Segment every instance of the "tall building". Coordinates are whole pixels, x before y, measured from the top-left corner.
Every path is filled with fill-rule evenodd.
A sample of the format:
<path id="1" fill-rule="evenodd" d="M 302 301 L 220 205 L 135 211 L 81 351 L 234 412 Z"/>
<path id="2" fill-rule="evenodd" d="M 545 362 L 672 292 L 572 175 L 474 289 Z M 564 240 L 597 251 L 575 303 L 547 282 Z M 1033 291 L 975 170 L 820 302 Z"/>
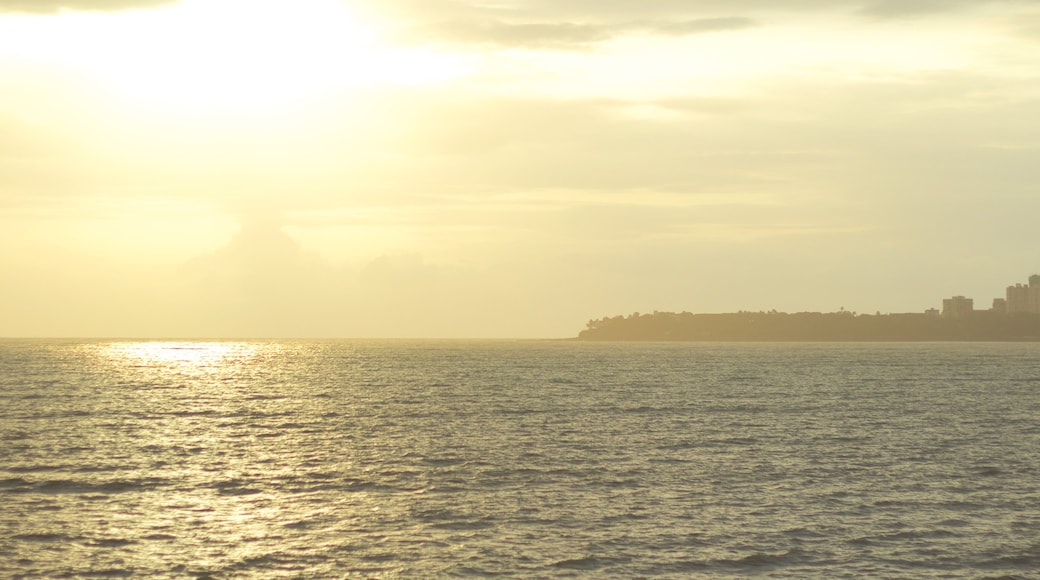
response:
<path id="1" fill-rule="evenodd" d="M 1011 314 L 1016 313 L 1036 313 L 1040 314 L 1040 275 L 1034 275 L 1029 277 L 1029 285 L 1017 284 L 1014 286 L 1009 286 L 1006 293 L 1007 313 Z"/>
<path id="2" fill-rule="evenodd" d="M 951 298 L 943 300 L 943 307 L 942 316 L 945 318 L 957 318 L 970 316 L 974 312 L 973 299 L 962 296 L 955 296 Z"/>
<path id="3" fill-rule="evenodd" d="M 1002 298 L 994 298 L 993 301 L 992 309 L 991 309 L 993 313 L 1002 315 L 1007 313 L 1007 304 L 1006 299 Z"/>

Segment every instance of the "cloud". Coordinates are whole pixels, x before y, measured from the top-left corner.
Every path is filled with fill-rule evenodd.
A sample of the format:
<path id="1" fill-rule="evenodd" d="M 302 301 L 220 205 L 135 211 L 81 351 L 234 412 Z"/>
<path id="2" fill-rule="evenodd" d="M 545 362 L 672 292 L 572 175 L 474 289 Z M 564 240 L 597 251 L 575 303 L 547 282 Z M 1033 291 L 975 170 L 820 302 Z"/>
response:
<path id="1" fill-rule="evenodd" d="M 31 13 L 48 14 L 67 10 L 74 11 L 114 11 L 150 8 L 157 6 L 175 3 L 179 0 L 0 0 L 0 12 Z"/>
<path id="2" fill-rule="evenodd" d="M 497 4 L 447 0 L 433 1 L 400 0 L 385 2 L 361 1 L 370 11 L 389 19 L 393 26 L 404 30 L 407 40 L 423 42 L 429 41 L 486 46 L 517 47 L 544 49 L 578 49 L 619 36 L 637 34 L 676 36 L 741 29 L 756 25 L 755 19 L 728 14 L 726 4 L 711 2 L 709 7 L 665 0 L 638 3 L 565 1 L 561 2 L 524 1 L 508 4 Z"/>
<path id="3" fill-rule="evenodd" d="M 914 17 L 932 13 L 945 12 L 974 7 L 985 4 L 999 4 L 1038 5 L 1037 0 L 888 0 L 877 0 L 865 4 L 858 9 L 861 13 L 869 16 L 881 18 L 897 18 Z"/>
<path id="4" fill-rule="evenodd" d="M 568 336 L 578 321 L 561 324 L 558 307 L 548 307 L 531 297 L 532 287 L 542 282 L 528 277 L 532 267 L 513 261 L 490 264 L 450 265 L 433 263 L 417 252 L 380 254 L 356 264 L 335 265 L 308 252 L 273 220 L 247 220 L 230 242 L 217 251 L 199 256 L 184 265 L 175 280 L 168 282 L 168 292 L 153 307 L 162 314 L 154 320 L 150 331 L 164 336 L 365 337 L 457 337 Z M 105 281 L 95 282 L 96 295 L 104 295 Z M 553 334 L 543 334 L 546 322 L 554 325 Z M 115 308 L 97 301 L 101 308 Z"/>
<path id="5" fill-rule="evenodd" d="M 408 37 L 415 39 L 436 39 L 454 43 L 492 45 L 533 48 L 562 48 L 583 46 L 606 40 L 615 35 L 615 27 L 600 25 L 565 22 L 514 23 L 503 21 L 456 20 L 417 26 L 409 32 Z"/>
<path id="6" fill-rule="evenodd" d="M 665 21 L 654 23 L 646 23 L 645 28 L 650 31 L 668 35 L 681 36 L 747 28 L 756 26 L 757 22 L 753 19 L 742 17 L 719 17 L 717 18 L 707 18 L 673 21 Z"/>
<path id="7" fill-rule="evenodd" d="M 399 18 L 413 18 L 432 21 L 438 17 L 454 19 L 464 17 L 502 18 L 533 21 L 540 20 L 546 21 L 573 20 L 612 22 L 640 20 L 677 20 L 714 17 L 727 13 L 767 13 L 779 10 L 814 10 L 851 4 L 829 0 L 649 0 L 636 3 L 625 0 L 522 0 L 506 3 L 496 3 L 465 0 L 358 0 L 358 4 L 376 12 Z"/>
<path id="8" fill-rule="evenodd" d="M 896 18 L 949 10 L 958 8 L 967 3 L 959 0 L 917 0 L 913 1 L 899 0 L 882 0 L 867 4 L 860 8 L 860 12 L 869 16 L 885 18 Z M 968 0 L 979 4 L 978 0 Z"/>
<path id="9" fill-rule="evenodd" d="M 445 21 L 415 27 L 408 36 L 413 38 L 434 39 L 455 43 L 490 45 L 539 49 L 560 49 L 579 48 L 628 34 L 644 34 L 682 36 L 748 28 L 757 24 L 749 18 L 724 17 L 668 21 L 633 21 L 610 24 L 557 21 L 529 22 L 512 22 L 505 20 L 464 20 Z"/>
<path id="10" fill-rule="evenodd" d="M 803 15 L 817 17 L 821 14 L 858 14 L 872 18 L 902 18 L 931 13 L 966 9 L 980 4 L 1001 3 L 1036 5 L 1037 0 L 672 0 L 648 0 L 641 2 L 614 0 L 519 0 L 507 3 L 491 3 L 468 0 L 359 0 L 358 4 L 406 29 L 411 40 L 463 43 L 534 48 L 577 49 L 621 35 L 636 33 L 667 35 L 684 35 L 746 28 L 773 15 Z"/>

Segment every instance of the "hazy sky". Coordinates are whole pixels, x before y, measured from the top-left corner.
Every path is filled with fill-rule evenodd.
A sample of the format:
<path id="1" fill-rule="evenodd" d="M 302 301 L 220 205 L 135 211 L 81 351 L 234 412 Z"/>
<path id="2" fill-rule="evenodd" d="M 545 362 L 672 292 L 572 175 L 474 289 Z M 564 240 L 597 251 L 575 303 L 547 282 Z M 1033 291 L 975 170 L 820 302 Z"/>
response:
<path id="1" fill-rule="evenodd" d="M 0 0 L 0 336 L 573 337 L 589 318 L 656 310 L 921 311 L 954 294 L 969 295 L 982 307 L 1040 267 L 1040 0 L 830 0 Z"/>

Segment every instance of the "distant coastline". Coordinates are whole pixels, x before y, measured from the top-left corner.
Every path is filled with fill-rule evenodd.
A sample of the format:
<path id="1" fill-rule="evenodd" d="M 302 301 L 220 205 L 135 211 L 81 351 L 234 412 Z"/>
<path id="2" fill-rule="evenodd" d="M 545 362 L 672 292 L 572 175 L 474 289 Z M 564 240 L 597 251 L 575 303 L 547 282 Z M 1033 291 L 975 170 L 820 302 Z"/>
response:
<path id="1" fill-rule="evenodd" d="M 789 313 L 773 311 L 704 314 L 661 312 L 591 319 L 576 339 L 587 341 L 750 341 L 778 342 L 813 341 L 1029 341 L 1040 341 L 1040 314 L 1028 313 L 999 314 L 991 311 L 978 311 L 966 316 L 943 316 L 933 313 L 880 314 L 868 315 L 844 311 L 827 313 L 813 312 Z"/>

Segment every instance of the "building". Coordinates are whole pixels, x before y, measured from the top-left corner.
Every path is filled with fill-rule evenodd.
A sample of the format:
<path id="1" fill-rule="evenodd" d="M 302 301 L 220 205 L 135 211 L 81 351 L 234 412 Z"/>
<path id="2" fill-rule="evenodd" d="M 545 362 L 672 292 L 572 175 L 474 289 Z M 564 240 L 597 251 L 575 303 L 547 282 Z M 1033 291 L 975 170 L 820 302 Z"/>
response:
<path id="1" fill-rule="evenodd" d="M 1018 284 L 1008 287 L 1006 293 L 1006 312 L 1009 314 L 1020 313 L 1029 313 L 1040 314 L 1040 275 L 1032 275 L 1029 279 L 1029 285 Z"/>
<path id="2" fill-rule="evenodd" d="M 958 318 L 970 316 L 974 313 L 973 299 L 962 296 L 953 296 L 955 297 L 943 300 L 943 305 L 942 316 L 945 318 Z"/>
<path id="3" fill-rule="evenodd" d="M 1006 299 L 1002 298 L 993 298 L 993 305 L 991 310 L 993 313 L 1002 315 L 1007 313 L 1007 303 Z"/>

